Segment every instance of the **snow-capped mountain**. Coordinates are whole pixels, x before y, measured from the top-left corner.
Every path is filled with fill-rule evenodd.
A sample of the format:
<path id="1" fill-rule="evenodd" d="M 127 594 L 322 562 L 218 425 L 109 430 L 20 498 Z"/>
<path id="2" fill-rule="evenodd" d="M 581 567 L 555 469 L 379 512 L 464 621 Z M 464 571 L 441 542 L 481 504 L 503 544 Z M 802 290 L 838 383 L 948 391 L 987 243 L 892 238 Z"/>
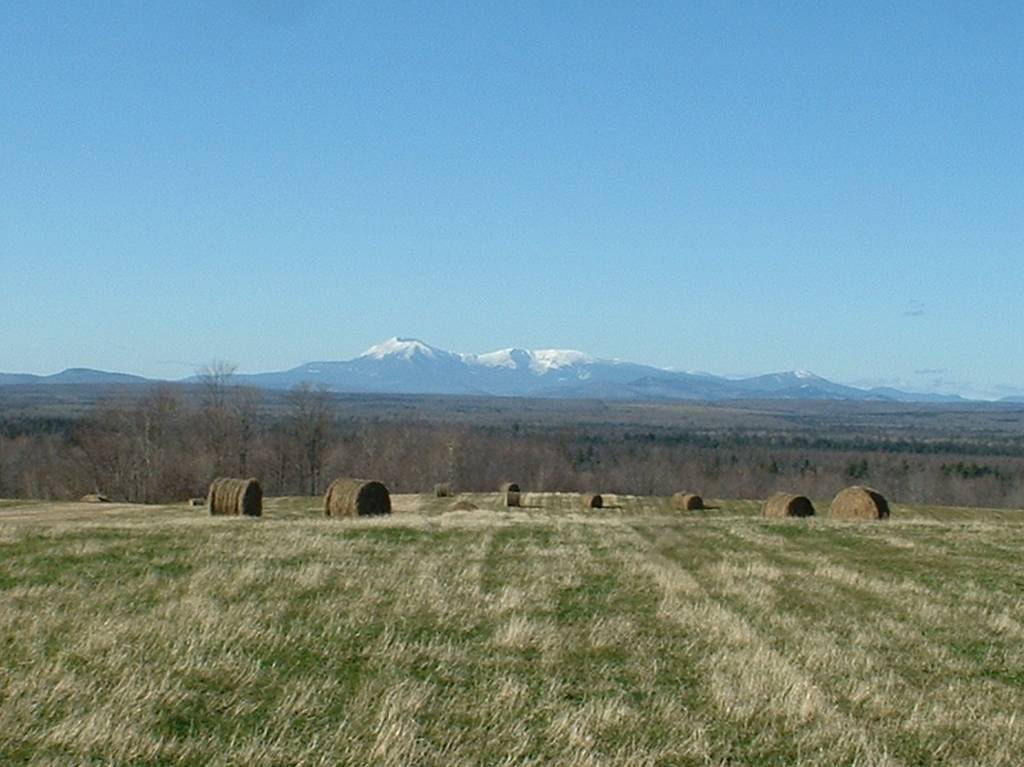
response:
<path id="1" fill-rule="evenodd" d="M 394 337 L 379 344 L 372 346 L 357 358 L 377 360 L 398 359 L 409 361 L 419 358 L 432 359 L 463 359 L 465 355 L 460 355 L 437 348 L 416 339 L 409 339 Z"/>
<path id="2" fill-rule="evenodd" d="M 288 388 L 303 381 L 341 392 L 452 394 L 573 398 L 636 399 L 841 399 L 882 400 L 899 398 L 834 383 L 803 370 L 733 380 L 702 373 L 670 371 L 646 365 L 597 358 L 576 350 L 508 348 L 480 354 L 450 352 L 417 339 L 396 337 L 372 346 L 353 360 L 312 362 L 285 372 L 238 376 L 241 383 L 270 388 Z"/>
<path id="3" fill-rule="evenodd" d="M 523 349 L 509 348 L 479 355 L 463 355 L 464 360 L 469 364 L 508 369 L 520 369 L 525 367 L 538 374 L 544 374 L 553 370 L 579 365 L 593 364 L 596 360 L 585 353 L 573 350 L 548 349 L 532 351 Z"/>
<path id="4" fill-rule="evenodd" d="M 608 386 L 621 387 L 644 376 L 664 372 L 652 367 L 596 359 L 579 351 L 550 349 L 534 350 L 511 348 L 483 354 L 463 354 L 440 349 L 417 339 L 395 337 L 373 346 L 352 360 L 312 362 L 289 371 L 238 377 L 240 382 L 273 388 L 286 388 L 301 382 L 307 382 L 337 391 L 359 392 L 468 394 L 512 396 L 575 396 L 587 396 L 590 390 L 596 392 L 591 396 L 628 396 L 623 393 L 596 394 L 597 390 Z"/>
<path id="5" fill-rule="evenodd" d="M 446 362 L 460 362 L 469 366 L 480 366 L 489 368 L 522 369 L 527 368 L 538 374 L 544 374 L 553 370 L 579 365 L 591 364 L 597 361 L 585 353 L 574 350 L 546 349 L 533 351 L 524 349 L 510 348 L 483 354 L 463 354 L 450 352 L 430 345 L 417 339 L 393 337 L 366 350 L 356 360 L 375 360 L 379 361 L 402 360 L 409 362 L 423 360 Z"/>
<path id="6" fill-rule="evenodd" d="M 352 360 L 311 362 L 286 371 L 235 376 L 237 383 L 269 389 L 287 389 L 304 382 L 338 392 L 367 393 L 443 394 L 638 400 L 667 399 L 706 400 L 752 399 L 859 400 L 914 402 L 956 402 L 962 398 L 943 395 L 909 393 L 893 389 L 864 389 L 837 384 L 803 369 L 740 379 L 725 378 L 702 372 L 683 372 L 616 360 L 599 359 L 577 350 L 508 348 L 480 354 L 449 352 L 416 339 L 395 337 L 373 346 Z M 150 383 L 142 377 L 83 369 L 71 369 L 52 376 L 0 374 L 0 385 L 72 384 L 91 385 Z"/>

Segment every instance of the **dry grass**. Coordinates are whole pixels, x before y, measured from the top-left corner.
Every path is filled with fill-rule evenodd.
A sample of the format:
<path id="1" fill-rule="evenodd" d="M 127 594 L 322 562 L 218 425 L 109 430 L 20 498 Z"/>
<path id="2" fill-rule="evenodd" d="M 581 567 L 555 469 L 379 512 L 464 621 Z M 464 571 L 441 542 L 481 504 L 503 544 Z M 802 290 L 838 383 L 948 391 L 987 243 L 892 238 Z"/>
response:
<path id="1" fill-rule="evenodd" d="M 719 509 L 697 516 L 673 515 L 669 499 L 614 497 L 615 509 L 600 516 L 581 510 L 578 495 L 523 494 L 524 509 L 507 509 L 496 493 L 466 495 L 480 510 L 456 511 L 432 494 L 393 497 L 395 515 L 327 521 L 319 499 L 267 499 L 262 520 L 207 516 L 185 507 L 71 504 L 0 504 L 0 764 L 493 765 L 1017 765 L 1024 750 L 1024 587 L 1019 564 L 1024 541 L 1024 513 L 894 507 L 890 522 L 869 526 L 823 520 L 762 520 L 757 502 L 715 501 Z"/>

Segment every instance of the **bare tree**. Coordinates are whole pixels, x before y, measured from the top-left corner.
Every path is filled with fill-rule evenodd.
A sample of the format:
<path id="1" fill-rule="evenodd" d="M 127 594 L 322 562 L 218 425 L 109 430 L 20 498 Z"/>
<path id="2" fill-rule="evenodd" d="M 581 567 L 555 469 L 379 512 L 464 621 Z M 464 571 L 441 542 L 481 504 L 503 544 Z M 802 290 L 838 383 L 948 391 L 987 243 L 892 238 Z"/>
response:
<path id="1" fill-rule="evenodd" d="M 321 489 L 321 475 L 327 452 L 330 427 L 330 403 L 328 391 L 321 389 L 315 389 L 307 383 L 302 383 L 293 388 L 289 395 L 292 433 L 298 444 L 301 458 L 300 475 L 309 495 L 316 495 Z"/>
<path id="2" fill-rule="evenodd" d="M 201 415 L 199 426 L 207 449 L 212 456 L 213 474 L 229 473 L 231 468 L 230 444 L 233 430 L 236 425 L 229 401 L 232 387 L 232 379 L 237 369 L 236 364 L 220 359 L 215 359 L 197 371 L 197 376 L 201 389 Z"/>
<path id="3" fill-rule="evenodd" d="M 229 403 L 230 412 L 233 417 L 234 435 L 234 443 L 236 447 L 238 474 L 245 477 L 249 471 L 249 455 L 253 447 L 257 432 L 257 426 L 258 408 L 261 396 L 259 391 L 253 388 L 236 386 L 231 392 Z"/>
<path id="4" fill-rule="evenodd" d="M 204 406 L 213 409 L 224 409 L 227 405 L 229 390 L 232 384 L 232 379 L 237 370 L 237 365 L 222 359 L 214 359 L 197 370 L 196 374 L 203 389 L 203 398 Z"/>
<path id="5" fill-rule="evenodd" d="M 183 403 L 176 390 L 162 385 L 137 400 L 114 401 L 97 408 L 77 431 L 75 443 L 86 465 L 92 489 L 134 502 L 153 502 L 181 497 L 188 492 L 194 481 L 189 449 L 183 415 Z"/>

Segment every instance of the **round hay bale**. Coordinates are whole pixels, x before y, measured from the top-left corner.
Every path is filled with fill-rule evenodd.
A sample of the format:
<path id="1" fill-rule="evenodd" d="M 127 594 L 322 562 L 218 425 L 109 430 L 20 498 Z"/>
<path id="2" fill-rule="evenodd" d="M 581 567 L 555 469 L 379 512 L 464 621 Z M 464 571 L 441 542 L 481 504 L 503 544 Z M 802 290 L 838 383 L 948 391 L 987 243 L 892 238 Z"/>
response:
<path id="1" fill-rule="evenodd" d="M 222 503 L 220 491 L 220 485 L 224 482 L 224 478 L 215 478 L 211 483 L 208 492 L 206 502 L 206 507 L 210 515 L 217 515 L 222 513 Z"/>
<path id="2" fill-rule="evenodd" d="M 199 497 L 195 497 L 188 499 L 187 504 L 190 507 L 200 507 L 206 505 L 206 499 Z"/>
<path id="3" fill-rule="evenodd" d="M 595 509 L 600 509 L 604 506 L 602 494 L 584 494 L 581 498 L 583 506 L 586 508 Z"/>
<path id="4" fill-rule="evenodd" d="M 677 492 L 672 497 L 672 504 L 674 508 L 684 511 L 700 510 L 704 510 L 704 504 L 702 498 L 696 494 L 685 492 Z"/>
<path id="5" fill-rule="evenodd" d="M 237 515 L 237 479 L 222 477 L 212 480 L 207 497 L 206 505 L 210 515 Z"/>
<path id="6" fill-rule="evenodd" d="M 262 514 L 262 508 L 263 492 L 260 483 L 254 478 L 249 478 L 243 481 L 243 487 L 239 495 L 239 514 L 252 517 L 260 517 Z"/>
<path id="7" fill-rule="evenodd" d="M 507 507 L 519 507 L 521 500 L 521 493 L 520 486 L 516 483 L 505 483 L 500 486 L 499 491 L 503 495 L 504 503 Z"/>
<path id="8" fill-rule="evenodd" d="M 453 511 L 469 511 L 478 510 L 479 507 L 467 500 L 463 499 L 452 504 L 451 509 Z"/>
<path id="9" fill-rule="evenodd" d="M 767 499 L 762 508 L 762 516 L 769 518 L 806 517 L 815 515 L 814 506 L 806 496 L 778 492 Z"/>
<path id="10" fill-rule="evenodd" d="M 435 497 L 450 497 L 452 494 L 450 486 L 448 483 L 439 483 L 434 485 L 434 489 Z"/>
<path id="11" fill-rule="evenodd" d="M 331 483 L 325 495 L 324 507 L 326 516 L 333 517 L 364 516 L 386 515 L 391 513 L 391 502 L 389 493 L 385 485 L 378 481 L 342 478 Z"/>
<path id="12" fill-rule="evenodd" d="M 80 498 L 80 502 L 91 503 L 110 503 L 110 499 L 105 495 L 97 493 L 87 494 Z"/>
<path id="13" fill-rule="evenodd" d="M 206 502 L 210 515 L 222 515 L 259 517 L 262 513 L 262 502 L 263 494 L 259 481 L 253 478 L 244 479 L 234 478 L 217 478 L 211 483 Z"/>
<path id="14" fill-rule="evenodd" d="M 886 519 L 891 515 L 886 498 L 872 488 L 857 485 L 845 488 L 838 493 L 833 500 L 830 507 L 830 517 L 834 519 L 847 520 L 873 520 Z"/>

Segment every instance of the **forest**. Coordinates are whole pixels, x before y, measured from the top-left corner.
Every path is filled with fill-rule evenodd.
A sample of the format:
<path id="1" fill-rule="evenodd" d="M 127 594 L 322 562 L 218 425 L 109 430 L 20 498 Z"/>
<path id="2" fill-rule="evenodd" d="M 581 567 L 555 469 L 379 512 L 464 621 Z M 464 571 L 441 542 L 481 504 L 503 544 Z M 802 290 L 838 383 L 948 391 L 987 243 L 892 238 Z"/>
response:
<path id="1" fill-rule="evenodd" d="M 48 407 L 40 407 L 37 391 L 30 400 L 0 393 L 0 498 L 74 499 L 91 492 L 128 502 L 165 503 L 202 495 L 215 476 L 255 476 L 269 495 L 318 495 L 335 476 L 378 478 L 398 493 L 426 492 L 437 482 L 448 482 L 457 490 L 484 492 L 512 479 L 528 490 L 666 495 L 689 488 L 710 498 L 761 498 L 782 489 L 825 500 L 851 482 L 872 485 L 899 502 L 955 506 L 1024 507 L 1024 408 L 851 406 L 840 403 L 736 403 L 727 407 L 698 403 L 614 403 L 443 397 L 377 397 L 334 394 L 302 385 L 287 392 L 269 392 L 233 385 L 230 369 L 208 370 L 195 385 L 170 384 L 91 393 L 88 398 L 48 395 Z"/>

